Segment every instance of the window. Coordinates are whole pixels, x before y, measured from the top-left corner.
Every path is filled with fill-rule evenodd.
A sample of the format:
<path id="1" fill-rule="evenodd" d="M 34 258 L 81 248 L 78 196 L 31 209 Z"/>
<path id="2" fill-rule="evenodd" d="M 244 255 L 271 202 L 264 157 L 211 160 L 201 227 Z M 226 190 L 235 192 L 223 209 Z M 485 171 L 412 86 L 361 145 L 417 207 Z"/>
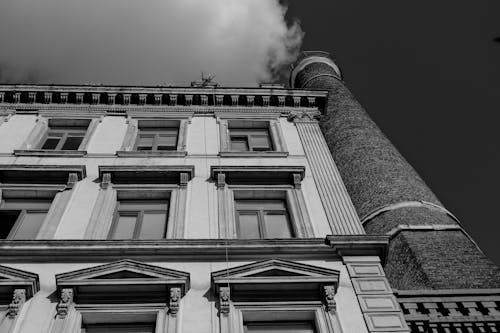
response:
<path id="1" fill-rule="evenodd" d="M 117 152 L 118 156 L 142 156 L 146 155 L 151 156 L 179 156 L 181 157 L 186 155 L 185 147 L 187 126 L 188 120 L 182 120 L 165 118 L 149 119 L 138 119 L 130 118 L 128 121 L 128 129 L 121 149 Z"/>
<path id="2" fill-rule="evenodd" d="M 60 155 L 68 155 L 83 156 L 91 136 L 97 127 L 99 120 L 95 119 L 54 118 L 47 118 L 41 117 L 38 121 L 34 128 L 19 150 L 13 151 L 17 155 L 47 155 L 51 156 Z"/>
<path id="3" fill-rule="evenodd" d="M 122 260 L 114 262 L 56 275 L 56 283 L 59 294 L 59 301 L 56 314 L 51 332 L 58 333 L 67 333 L 69 327 L 81 328 L 81 333 L 173 333 L 177 331 L 177 315 L 181 307 L 181 299 L 189 289 L 190 274 L 185 272 L 147 264 L 130 260 Z M 72 315 L 69 311 L 75 311 L 80 315 Z"/>
<path id="4" fill-rule="evenodd" d="M 52 200 L 40 199 L 4 199 L 0 205 L 0 239 L 35 239 L 43 223 L 51 205 Z"/>
<path id="5" fill-rule="evenodd" d="M 218 118 L 220 133 L 220 156 L 225 157 L 240 157 L 253 156 L 284 157 L 288 156 L 286 149 L 285 144 L 279 123 L 279 118 L 273 117 L 268 120 L 255 120 L 251 118 L 231 119 Z"/>
<path id="6" fill-rule="evenodd" d="M 85 136 L 91 119 L 51 119 L 49 122 L 49 127 L 47 132 L 40 145 L 40 149 L 45 150 L 79 150 Z"/>
<path id="7" fill-rule="evenodd" d="M 93 324 L 83 325 L 81 333 L 155 333 L 155 326 L 153 322 L 153 324 L 147 323 L 132 323 L 128 324 Z"/>
<path id="8" fill-rule="evenodd" d="M 229 128 L 230 143 L 230 147 L 231 151 L 272 151 L 273 148 L 268 128 L 253 129 L 249 128 Z"/>
<path id="9" fill-rule="evenodd" d="M 247 333 L 286 333 L 290 332 L 297 333 L 316 333 L 314 322 L 287 321 L 278 321 L 276 322 L 244 322 L 244 332 Z"/>
<path id="10" fill-rule="evenodd" d="M 128 165 L 126 166 L 99 166 L 99 177 L 101 181 L 101 188 L 88 225 L 85 234 L 85 238 L 90 239 L 151 239 L 184 238 L 184 226 L 186 210 L 188 181 L 194 176 L 194 166 L 187 165 L 177 166 L 160 166 Z"/>
<path id="11" fill-rule="evenodd" d="M 286 203 L 284 200 L 235 200 L 235 206 L 237 221 L 237 230 L 238 238 L 242 239 L 275 238 L 290 238 L 295 236 L 290 224 Z"/>
<path id="12" fill-rule="evenodd" d="M 166 127 L 169 126 L 173 126 L 174 124 L 163 121 L 165 127 L 158 127 L 162 123 L 159 121 L 152 121 L 144 120 L 139 122 L 139 130 L 134 148 L 139 151 L 148 151 L 177 150 L 177 146 L 179 127 Z"/>
<path id="13" fill-rule="evenodd" d="M 221 333 L 331 333 L 340 331 L 340 326 L 336 317 L 336 306 L 335 297 L 339 281 L 339 271 L 332 269 L 278 259 L 271 259 L 217 271 L 210 274 L 214 290 L 219 299 L 218 305 Z"/>
<path id="14" fill-rule="evenodd" d="M 117 208 L 113 224 L 110 231 L 109 238 L 114 239 L 161 239 L 166 237 L 168 210 L 168 200 L 121 200 L 117 202 Z"/>
<path id="15" fill-rule="evenodd" d="M 219 212 L 219 237 L 224 238 L 256 239 L 301 238 L 314 237 L 314 235 L 301 185 L 301 181 L 304 175 L 305 168 L 301 166 L 282 167 L 278 166 L 211 166 L 211 174 L 217 188 L 217 196 Z"/>

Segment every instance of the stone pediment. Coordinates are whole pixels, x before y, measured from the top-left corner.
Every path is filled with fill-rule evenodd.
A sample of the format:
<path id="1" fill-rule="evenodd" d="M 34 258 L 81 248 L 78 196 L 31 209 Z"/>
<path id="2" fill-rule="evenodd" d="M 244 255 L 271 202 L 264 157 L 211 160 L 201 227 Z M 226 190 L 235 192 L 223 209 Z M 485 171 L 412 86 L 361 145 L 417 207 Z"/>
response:
<path id="1" fill-rule="evenodd" d="M 300 281 L 310 281 L 330 283 L 338 283 L 339 272 L 335 270 L 284 260 L 277 259 L 273 259 L 236 267 L 226 270 L 217 271 L 212 273 L 212 278 L 215 284 L 226 283 L 251 283 L 249 282 L 259 283 L 281 281 L 299 282 Z"/>
<path id="2" fill-rule="evenodd" d="M 0 297 L 2 301 L 6 300 L 10 301 L 12 299 L 13 291 L 16 289 L 24 289 L 26 292 L 26 299 L 28 299 L 34 295 L 39 289 L 39 278 L 37 274 L 32 273 L 4 266 L 0 266 Z"/>
<path id="3" fill-rule="evenodd" d="M 71 289 L 74 295 L 75 302 L 79 303 L 115 301 L 125 300 L 128 302 L 144 302 L 146 301 L 164 303 L 171 297 L 169 295 L 172 289 L 179 290 L 181 298 L 189 288 L 189 273 L 160 267 L 130 260 L 122 260 L 116 262 L 56 275 L 56 283 L 60 291 L 67 289 Z"/>

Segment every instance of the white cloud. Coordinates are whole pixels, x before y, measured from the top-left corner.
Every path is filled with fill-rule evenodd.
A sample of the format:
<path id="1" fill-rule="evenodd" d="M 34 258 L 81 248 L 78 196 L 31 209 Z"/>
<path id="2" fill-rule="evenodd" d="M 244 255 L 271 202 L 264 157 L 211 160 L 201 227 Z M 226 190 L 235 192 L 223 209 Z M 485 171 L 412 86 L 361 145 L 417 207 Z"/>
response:
<path id="1" fill-rule="evenodd" d="M 199 78 L 201 71 L 216 73 L 216 81 L 224 85 L 252 85 L 259 81 L 271 80 L 274 69 L 284 63 L 292 61 L 302 41 L 303 34 L 297 22 L 287 27 L 284 17 L 286 9 L 276 0 L 0 0 L 0 81 L 36 81 L 46 83 L 81 83 L 90 82 L 112 84 L 153 84 L 168 83 L 184 85 Z"/>

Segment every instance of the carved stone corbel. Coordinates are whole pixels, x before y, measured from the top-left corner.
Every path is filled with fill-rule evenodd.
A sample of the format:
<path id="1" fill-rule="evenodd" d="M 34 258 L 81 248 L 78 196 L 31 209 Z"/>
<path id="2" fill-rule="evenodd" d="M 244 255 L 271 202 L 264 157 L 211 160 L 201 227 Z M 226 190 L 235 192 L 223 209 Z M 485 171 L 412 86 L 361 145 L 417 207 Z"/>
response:
<path id="1" fill-rule="evenodd" d="M 84 93 L 76 93 L 76 104 L 82 104 L 83 102 Z"/>
<path id="2" fill-rule="evenodd" d="M 147 94 L 139 94 L 139 103 L 140 105 L 144 105 L 146 104 Z"/>
<path id="3" fill-rule="evenodd" d="M 24 289 L 14 289 L 13 294 L 12 302 L 8 305 L 7 314 L 8 318 L 12 319 L 16 317 L 18 314 L 23 305 L 26 301 L 26 290 Z"/>
<path id="4" fill-rule="evenodd" d="M 262 96 L 263 103 L 263 107 L 268 107 L 270 102 L 270 96 Z"/>
<path id="5" fill-rule="evenodd" d="M 175 106 L 176 104 L 177 106 L 177 94 L 170 94 L 169 97 L 169 105 Z"/>
<path id="6" fill-rule="evenodd" d="M 175 317 L 179 310 L 179 305 L 181 297 L 181 288 L 170 288 L 169 313 Z"/>
<path id="7" fill-rule="evenodd" d="M 62 292 L 61 293 L 60 300 L 57 306 L 57 317 L 61 319 L 65 319 L 69 311 L 69 310 L 73 303 L 73 295 L 74 297 L 73 289 L 69 288 L 65 288 L 60 291 Z"/>
<path id="8" fill-rule="evenodd" d="M 60 103 L 63 104 L 67 104 L 68 100 L 68 93 L 60 93 Z"/>
<path id="9" fill-rule="evenodd" d="M 300 107 L 301 101 L 301 97 L 299 96 L 294 96 L 293 99 L 294 107 Z"/>
<path id="10" fill-rule="evenodd" d="M 208 104 L 208 95 L 200 95 L 201 101 L 201 105 L 203 106 L 207 106 Z"/>
<path id="11" fill-rule="evenodd" d="M 216 104 L 217 106 L 221 106 L 223 105 L 223 101 L 224 95 L 218 95 L 214 96 L 216 97 Z"/>
<path id="12" fill-rule="evenodd" d="M 21 95 L 21 93 L 19 92 L 15 92 L 13 95 L 13 102 L 16 104 L 20 103 Z"/>
<path id="13" fill-rule="evenodd" d="M 216 185 L 217 189 L 222 189 L 224 188 L 226 184 L 225 177 L 226 175 L 223 173 L 218 173 L 217 176 Z"/>
<path id="14" fill-rule="evenodd" d="M 301 189 L 301 183 L 302 179 L 300 174 L 296 173 L 293 174 L 293 178 L 294 188 L 297 189 Z"/>
<path id="15" fill-rule="evenodd" d="M 101 188 L 103 189 L 107 189 L 111 183 L 111 174 L 109 173 L 105 173 L 102 175 Z"/>
<path id="16" fill-rule="evenodd" d="M 181 188 L 186 188 L 189 180 L 189 176 L 188 173 L 183 172 L 181 173 L 180 174 L 180 183 L 179 183 Z"/>
<path id="17" fill-rule="evenodd" d="M 73 189 L 76 184 L 78 181 L 78 175 L 75 173 L 69 173 L 68 177 L 68 181 L 66 187 L 68 189 Z"/>
<path id="18" fill-rule="evenodd" d="M 247 97 L 247 106 L 251 107 L 254 106 L 254 102 L 255 96 L 250 95 L 248 96 Z"/>
<path id="19" fill-rule="evenodd" d="M 52 92 L 44 92 L 44 103 L 47 104 L 51 104 L 52 102 L 52 96 L 53 96 Z"/>
<path id="20" fill-rule="evenodd" d="M 231 95 L 231 100 L 232 106 L 238 106 L 238 102 L 239 96 L 237 95 Z"/>
<path id="21" fill-rule="evenodd" d="M 123 94 L 123 104 L 125 105 L 129 105 L 130 103 L 131 98 L 131 94 Z"/>
<path id="22" fill-rule="evenodd" d="M 283 107 L 285 106 L 286 96 L 278 96 L 278 99 L 279 107 Z"/>
<path id="23" fill-rule="evenodd" d="M 314 97 L 307 97 L 308 102 L 308 106 L 311 107 L 315 107 L 316 98 Z"/>
<path id="24" fill-rule="evenodd" d="M 100 97 L 100 93 L 93 93 L 92 96 L 92 104 L 99 104 Z"/>
<path id="25" fill-rule="evenodd" d="M 107 98 L 108 96 L 108 104 L 113 105 L 114 105 L 116 100 L 116 95 L 118 94 L 114 93 L 108 93 Z"/>
<path id="26" fill-rule="evenodd" d="M 219 307 L 220 313 L 224 315 L 228 315 L 230 310 L 230 288 L 228 287 L 220 287 L 219 290 Z"/>
<path id="27" fill-rule="evenodd" d="M 34 92 L 30 92 L 28 93 L 29 103 L 35 103 L 36 99 L 36 94 L 38 93 Z"/>
<path id="28" fill-rule="evenodd" d="M 154 94 L 154 97 L 155 105 L 161 105 L 162 103 L 162 94 Z"/>
<path id="29" fill-rule="evenodd" d="M 333 315 L 336 311 L 336 302 L 334 298 L 336 293 L 336 289 L 335 286 L 329 285 L 331 286 L 323 286 L 324 299 L 326 308 L 327 311 L 332 313 Z"/>
<path id="30" fill-rule="evenodd" d="M 193 96 L 192 94 L 189 94 L 185 95 L 185 102 L 186 106 L 191 106 L 193 101 Z"/>

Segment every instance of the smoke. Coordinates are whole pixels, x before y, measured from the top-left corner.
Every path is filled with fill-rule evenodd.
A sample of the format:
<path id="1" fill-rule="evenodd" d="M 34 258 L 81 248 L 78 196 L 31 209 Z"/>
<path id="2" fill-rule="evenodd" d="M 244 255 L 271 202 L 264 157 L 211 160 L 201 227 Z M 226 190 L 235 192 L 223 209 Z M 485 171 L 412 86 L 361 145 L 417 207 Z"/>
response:
<path id="1" fill-rule="evenodd" d="M 199 79 L 202 71 L 216 75 L 215 81 L 225 85 L 252 85 L 261 81 L 271 81 L 283 65 L 293 61 L 301 45 L 303 33 L 297 21 L 287 25 L 285 18 L 286 7 L 277 0 L 0 0 L 0 82 L 136 84 L 162 84 L 185 85 L 192 81 Z"/>

